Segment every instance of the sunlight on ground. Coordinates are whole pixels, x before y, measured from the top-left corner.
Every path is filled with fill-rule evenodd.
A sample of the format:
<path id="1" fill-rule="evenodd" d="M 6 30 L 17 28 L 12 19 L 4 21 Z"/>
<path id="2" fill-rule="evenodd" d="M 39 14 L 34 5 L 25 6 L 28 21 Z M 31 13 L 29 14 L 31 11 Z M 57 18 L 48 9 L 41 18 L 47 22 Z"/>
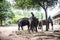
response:
<path id="1" fill-rule="evenodd" d="M 57 38 L 55 38 L 55 36 L 53 37 L 53 36 L 49 36 L 49 35 L 55 35 L 55 34 L 53 34 L 53 32 L 50 32 L 51 31 L 51 25 L 49 31 L 47 32 L 45 30 L 46 27 L 45 26 L 43 26 L 43 30 L 44 32 L 43 33 L 41 29 L 38 29 L 39 32 L 36 33 L 36 32 L 31 32 L 31 34 L 27 30 L 28 29 L 27 26 L 24 26 L 24 30 L 18 31 L 18 26 L 17 25 L 9 26 L 9 27 L 0 27 L 0 39 L 3 39 L 3 40 L 40 40 L 41 38 L 42 40 L 56 40 Z M 59 30 L 60 29 L 60 25 L 54 25 L 54 30 Z M 46 38 L 44 39 L 44 38 Z M 43 35 L 43 36 L 42 36 Z M 47 38 L 47 39 L 46 39 Z"/>

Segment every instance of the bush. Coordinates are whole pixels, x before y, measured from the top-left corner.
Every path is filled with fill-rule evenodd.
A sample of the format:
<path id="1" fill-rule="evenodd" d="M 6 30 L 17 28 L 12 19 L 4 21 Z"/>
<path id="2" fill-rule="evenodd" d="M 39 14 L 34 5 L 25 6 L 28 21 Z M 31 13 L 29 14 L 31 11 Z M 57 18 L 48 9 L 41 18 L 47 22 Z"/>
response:
<path id="1" fill-rule="evenodd" d="M 17 23 L 18 19 L 17 18 L 13 18 L 12 23 Z"/>

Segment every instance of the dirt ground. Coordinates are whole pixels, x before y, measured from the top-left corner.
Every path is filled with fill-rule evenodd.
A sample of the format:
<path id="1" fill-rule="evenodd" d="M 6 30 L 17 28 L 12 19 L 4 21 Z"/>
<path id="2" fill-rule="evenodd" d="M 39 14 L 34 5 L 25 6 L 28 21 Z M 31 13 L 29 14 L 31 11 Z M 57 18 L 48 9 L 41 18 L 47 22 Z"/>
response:
<path id="1" fill-rule="evenodd" d="M 0 40 L 60 40 L 60 30 L 59 32 L 55 32 L 51 31 L 51 27 L 49 31 L 45 31 L 45 30 L 42 31 L 38 29 L 38 30 L 37 34 L 36 32 L 33 32 L 29 33 L 26 26 L 25 28 L 24 26 L 24 30 L 23 30 L 18 31 L 17 27 L 18 29 L 17 25 L 13 25 L 11 26 L 7 27 L 9 26 L 5 27 L 1 27 L 0 25 Z M 60 29 L 60 25 L 54 25 L 54 30 L 59 30 Z M 43 29 L 44 29 L 44 28 L 43 27 Z"/>

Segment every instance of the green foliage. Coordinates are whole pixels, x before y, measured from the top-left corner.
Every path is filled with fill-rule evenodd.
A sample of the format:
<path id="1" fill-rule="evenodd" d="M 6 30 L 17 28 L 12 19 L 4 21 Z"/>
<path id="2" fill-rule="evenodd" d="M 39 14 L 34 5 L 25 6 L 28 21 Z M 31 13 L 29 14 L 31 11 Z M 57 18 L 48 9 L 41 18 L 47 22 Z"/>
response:
<path id="1" fill-rule="evenodd" d="M 8 18 L 12 19 L 14 16 L 13 12 L 12 12 L 10 7 L 11 7 L 10 3 L 5 0 L 1 0 L 3 1 L 0 1 L 0 24 L 2 25 L 3 22 L 1 21 L 4 21 Z"/>
<path id="2" fill-rule="evenodd" d="M 37 12 L 34 14 L 36 18 L 40 19 L 40 14 L 41 13 Z"/>
<path id="3" fill-rule="evenodd" d="M 35 15 L 35 17 L 41 20 L 45 19 L 45 14 L 43 13 L 36 12 Z"/>
<path id="4" fill-rule="evenodd" d="M 15 0 L 16 4 L 14 5 L 19 7 L 17 8 L 30 8 L 28 7 L 33 8 L 37 8 L 39 11 L 40 6 L 41 7 L 44 9 L 46 18 L 47 20 L 47 8 L 50 7 L 55 6 L 53 5 L 57 4 L 58 0 Z M 29 4 L 31 6 L 28 6 Z M 27 3 L 28 5 L 26 5 Z"/>
<path id="5" fill-rule="evenodd" d="M 31 16 L 30 15 L 28 12 L 23 12 L 23 14 L 21 13 L 15 12 L 15 14 L 14 12 L 15 16 L 12 20 L 12 23 L 17 23 L 18 20 L 22 18 L 27 17 L 27 18 Z"/>
<path id="6" fill-rule="evenodd" d="M 26 5 L 29 9 L 30 8 L 34 5 L 30 4 L 33 2 L 30 0 L 15 0 L 16 4 L 15 5 L 16 8 L 20 8 L 21 6 L 22 9 L 26 8 Z"/>
<path id="7" fill-rule="evenodd" d="M 17 18 L 13 18 L 12 23 L 17 23 L 18 19 Z"/>
<path id="8" fill-rule="evenodd" d="M 59 0 L 15 0 L 16 4 L 14 5 L 19 8 L 26 8 L 27 6 L 27 8 L 31 7 L 29 8 L 34 7 L 39 7 L 40 6 L 44 8 L 46 7 L 53 6 L 58 3 L 56 2 Z"/>
<path id="9" fill-rule="evenodd" d="M 43 14 L 41 12 L 41 19 L 43 19 Z"/>
<path id="10" fill-rule="evenodd" d="M 16 16 L 15 15 L 11 10 L 11 12 L 7 12 L 7 17 L 11 19 L 12 19 Z"/>
<path id="11" fill-rule="evenodd" d="M 15 14 L 14 12 L 15 16 L 12 20 L 12 23 L 17 23 L 19 19 L 26 17 L 29 18 L 31 17 L 31 13 L 30 13 L 27 11 L 23 11 L 23 13 L 19 12 L 15 12 Z M 43 19 L 45 16 L 44 17 L 45 14 L 37 12 L 33 14 L 35 15 L 35 17 L 39 19 Z"/>
<path id="12" fill-rule="evenodd" d="M 12 23 L 17 23 L 20 18 L 24 18 L 24 16 L 17 14 L 14 15 L 16 16 L 12 19 Z"/>

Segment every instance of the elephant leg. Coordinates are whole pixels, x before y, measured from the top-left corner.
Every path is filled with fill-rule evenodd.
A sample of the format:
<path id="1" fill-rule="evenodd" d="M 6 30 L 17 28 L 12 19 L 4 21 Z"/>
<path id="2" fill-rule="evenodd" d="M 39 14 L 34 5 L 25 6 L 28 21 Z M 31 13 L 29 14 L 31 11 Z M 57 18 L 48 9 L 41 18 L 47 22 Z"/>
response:
<path id="1" fill-rule="evenodd" d="M 33 26 L 31 26 L 30 29 L 33 33 Z"/>
<path id="2" fill-rule="evenodd" d="M 31 28 L 31 29 L 33 33 L 33 28 Z"/>
<path id="3" fill-rule="evenodd" d="M 52 31 L 53 29 L 53 25 L 51 25 L 52 27 Z"/>
<path id="4" fill-rule="evenodd" d="M 21 26 L 22 31 L 23 30 L 23 26 Z"/>
<path id="5" fill-rule="evenodd" d="M 34 28 L 36 28 L 36 32 L 38 32 L 37 29 L 37 27 Z"/>
<path id="6" fill-rule="evenodd" d="M 29 29 L 29 24 L 28 26 L 28 31 Z"/>
<path id="7" fill-rule="evenodd" d="M 53 22 L 51 23 L 52 27 L 52 31 L 53 29 Z"/>
<path id="8" fill-rule="evenodd" d="M 28 24 L 28 31 L 30 34 L 30 26 Z"/>
<path id="9" fill-rule="evenodd" d="M 18 26 L 18 30 L 20 30 L 20 26 Z"/>
<path id="10" fill-rule="evenodd" d="M 43 26 L 41 24 L 40 29 L 41 27 L 41 31 L 43 31 Z"/>

